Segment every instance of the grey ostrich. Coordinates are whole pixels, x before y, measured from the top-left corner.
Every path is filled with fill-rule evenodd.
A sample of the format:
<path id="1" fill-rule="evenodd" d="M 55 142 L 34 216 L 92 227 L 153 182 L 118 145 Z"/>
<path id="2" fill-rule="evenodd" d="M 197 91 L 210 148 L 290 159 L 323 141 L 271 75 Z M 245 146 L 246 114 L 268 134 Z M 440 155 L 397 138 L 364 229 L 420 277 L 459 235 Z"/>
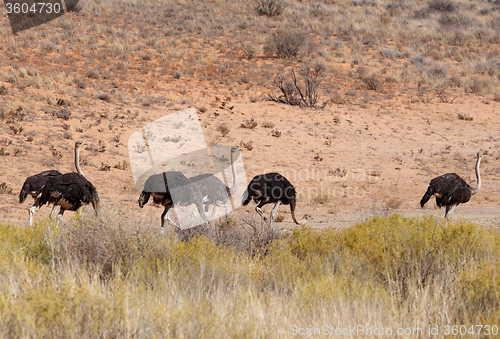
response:
<path id="1" fill-rule="evenodd" d="M 206 210 L 209 205 L 215 205 L 211 215 L 211 220 L 216 215 L 220 205 L 225 206 L 230 196 L 236 192 L 238 188 L 238 182 L 236 172 L 234 165 L 235 160 L 234 158 L 236 153 L 241 150 L 236 147 L 232 147 L 230 155 L 231 167 L 233 181 L 233 185 L 229 188 L 217 177 L 211 174 L 202 174 L 188 179 L 194 186 L 194 188 L 200 191 L 204 200 L 202 200 Z"/>
<path id="2" fill-rule="evenodd" d="M 152 196 L 155 204 L 160 204 L 165 207 L 164 211 L 161 216 L 161 226 L 163 230 L 165 221 L 180 229 L 176 223 L 171 220 L 170 216 L 174 203 L 171 191 L 176 190 L 175 199 L 175 204 L 182 206 L 188 206 L 194 203 L 203 219 L 207 221 L 208 217 L 203 209 L 203 198 L 200 190 L 195 190 L 189 179 L 182 173 L 178 171 L 170 171 L 150 176 L 146 181 L 143 189 L 138 200 L 140 209 L 144 207 Z"/>
<path id="3" fill-rule="evenodd" d="M 97 191 L 90 181 L 87 180 L 80 167 L 79 161 L 80 157 L 80 148 L 85 144 L 81 142 L 75 142 L 75 165 L 77 172 L 68 173 L 49 179 L 43 188 L 39 203 L 39 207 L 49 202 L 61 207 L 58 216 L 58 222 L 61 218 L 66 210 L 77 211 L 83 204 L 91 204 L 97 214 L 99 206 L 99 199 Z"/>
<path id="4" fill-rule="evenodd" d="M 35 200 L 33 205 L 29 209 L 29 225 L 33 227 L 33 222 L 35 211 L 39 204 L 39 200 L 41 196 L 42 190 L 48 180 L 62 174 L 56 170 L 48 170 L 32 176 L 28 177 L 25 181 L 20 192 L 19 197 L 19 202 L 22 204 L 27 198 L 30 194 Z M 54 204 L 51 214 L 52 216 L 55 211 L 57 206 Z"/>
<path id="5" fill-rule="evenodd" d="M 448 173 L 432 179 L 426 192 L 420 202 L 421 207 L 423 208 L 425 204 L 432 196 L 436 196 L 436 202 L 438 207 L 446 206 L 445 218 L 448 219 L 453 212 L 457 205 L 468 202 L 472 195 L 476 194 L 481 187 L 481 181 L 479 169 L 481 159 L 483 155 L 482 151 L 477 152 L 477 160 L 475 168 L 477 183 L 475 187 L 472 187 L 456 173 Z"/>
<path id="6" fill-rule="evenodd" d="M 255 176 L 248 185 L 246 193 L 247 195 L 246 199 L 242 203 L 245 207 L 252 199 L 258 204 L 255 209 L 256 211 L 264 220 L 267 224 L 267 219 L 265 218 L 261 209 L 265 205 L 271 203 L 276 203 L 270 214 L 270 220 L 268 224 L 270 227 L 276 216 L 276 213 L 280 204 L 290 205 L 291 213 L 293 221 L 298 225 L 303 224 L 306 220 L 297 221 L 295 214 L 296 202 L 296 191 L 292 184 L 282 175 L 278 173 L 268 173 Z"/>

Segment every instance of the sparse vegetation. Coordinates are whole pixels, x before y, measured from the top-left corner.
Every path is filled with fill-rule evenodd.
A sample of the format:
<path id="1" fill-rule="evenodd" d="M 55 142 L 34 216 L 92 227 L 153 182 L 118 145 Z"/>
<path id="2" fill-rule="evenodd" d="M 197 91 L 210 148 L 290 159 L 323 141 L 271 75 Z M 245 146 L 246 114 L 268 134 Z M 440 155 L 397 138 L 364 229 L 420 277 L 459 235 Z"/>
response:
<path id="1" fill-rule="evenodd" d="M 245 122 L 240 125 L 240 127 L 250 129 L 254 129 L 258 124 L 255 120 L 251 119 L 247 119 Z"/>
<path id="2" fill-rule="evenodd" d="M 277 16 L 281 14 L 286 7 L 286 2 L 283 0 L 254 0 L 254 7 L 258 14 L 260 15 Z"/>
<path id="3" fill-rule="evenodd" d="M 230 131 L 230 129 L 228 125 L 224 123 L 224 124 L 219 125 L 219 128 L 218 126 L 217 131 L 221 133 L 223 137 L 224 137 L 228 135 Z"/>
<path id="4" fill-rule="evenodd" d="M 252 141 L 246 142 L 241 141 L 240 143 L 240 147 L 244 148 L 250 151 L 253 149 L 253 143 Z"/>
<path id="5" fill-rule="evenodd" d="M 0 185 L 0 194 L 7 194 L 9 195 L 14 194 L 13 189 L 14 188 L 9 187 L 7 183 L 6 182 L 2 182 Z"/>
<path id="6" fill-rule="evenodd" d="M 274 128 L 275 124 L 274 126 L 274 123 L 266 121 L 267 122 L 262 123 L 262 127 L 267 128 Z"/>
<path id="7" fill-rule="evenodd" d="M 291 236 L 277 236 L 269 233 L 270 228 L 253 225 L 246 230 L 235 220 L 229 219 L 209 228 L 188 230 L 179 242 L 171 236 L 161 236 L 147 224 L 139 225 L 108 214 L 96 220 L 76 216 L 70 223 L 56 230 L 41 222 L 34 229 L 0 225 L 2 237 L 0 278 L 5 288 L 0 321 L 0 336 L 19 337 L 25 334 L 31 337 L 98 337 L 105 333 L 116 336 L 193 337 L 202 332 L 212 337 L 252 336 L 273 338 L 278 333 L 290 333 L 290 323 L 336 323 L 339 327 L 370 318 L 374 327 L 378 325 L 394 329 L 410 327 L 426 330 L 431 326 L 447 323 L 472 324 L 478 319 L 487 324 L 497 324 L 499 318 L 498 277 L 500 270 L 496 259 L 500 256 L 500 233 L 494 229 L 489 231 L 467 223 L 441 223 L 432 218 L 406 219 L 396 215 L 386 218 L 377 217 L 343 231 L 314 231 L 306 227 L 296 229 Z M 435 338 L 445 338 L 441 333 Z"/>
<path id="8" fill-rule="evenodd" d="M 269 100 L 287 104 L 294 106 L 311 107 L 326 106 L 327 102 L 323 102 L 320 106 L 319 101 L 321 97 L 320 92 L 320 85 L 324 78 L 326 70 L 325 64 L 321 62 L 316 62 L 312 64 L 303 66 L 300 70 L 301 79 L 298 80 L 294 70 L 292 68 L 290 75 L 290 80 L 286 80 L 280 75 L 277 76 L 274 81 L 274 86 L 280 91 L 280 95 L 268 95 Z"/>
<path id="9" fill-rule="evenodd" d="M 270 39 L 265 43 L 263 50 L 266 55 L 273 56 L 273 55 L 279 58 L 292 58 L 297 56 L 300 50 L 306 43 L 307 39 L 307 35 L 303 32 L 295 30 L 281 30 L 274 33 Z"/>

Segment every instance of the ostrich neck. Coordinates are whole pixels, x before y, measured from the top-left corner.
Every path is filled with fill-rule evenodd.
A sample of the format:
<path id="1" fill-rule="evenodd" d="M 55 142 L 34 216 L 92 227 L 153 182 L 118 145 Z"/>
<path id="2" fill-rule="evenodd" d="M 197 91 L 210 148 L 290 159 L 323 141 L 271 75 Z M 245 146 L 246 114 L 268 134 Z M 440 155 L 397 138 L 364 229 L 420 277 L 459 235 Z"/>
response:
<path id="1" fill-rule="evenodd" d="M 234 165 L 235 158 L 234 160 L 234 153 L 236 152 L 231 151 L 230 159 L 231 163 L 231 167 L 233 179 L 233 184 L 229 191 L 229 194 L 232 195 L 235 193 L 238 187 L 238 182 Z"/>
<path id="2" fill-rule="evenodd" d="M 481 187 L 481 181 L 479 168 L 481 159 L 482 158 L 478 157 L 475 169 L 477 182 L 476 186 L 471 190 L 471 194 L 476 194 Z"/>
<path id="3" fill-rule="evenodd" d="M 80 148 L 79 146 L 75 148 L 75 166 L 78 173 L 84 177 L 86 177 L 85 176 L 82 171 L 79 164 L 80 160 Z"/>

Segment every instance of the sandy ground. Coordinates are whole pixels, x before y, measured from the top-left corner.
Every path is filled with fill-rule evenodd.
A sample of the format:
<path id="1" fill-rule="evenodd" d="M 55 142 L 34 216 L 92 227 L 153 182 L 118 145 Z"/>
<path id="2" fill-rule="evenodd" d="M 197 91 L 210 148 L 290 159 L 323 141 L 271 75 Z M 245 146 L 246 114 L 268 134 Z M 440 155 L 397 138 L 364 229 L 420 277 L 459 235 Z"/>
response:
<path id="1" fill-rule="evenodd" d="M 248 183 L 255 174 L 280 171 L 293 183 L 299 193 L 297 218 L 307 213 L 313 217 L 307 223 L 314 228 L 332 227 L 339 228 L 348 227 L 373 215 L 394 211 L 406 216 L 419 216 L 430 213 L 444 217 L 444 209 L 438 210 L 431 199 L 424 210 L 420 209 L 419 202 L 431 179 L 444 173 L 455 172 L 475 186 L 474 166 L 478 149 L 485 150 L 485 155 L 481 164 L 482 188 L 468 203 L 457 207 L 454 216 L 490 227 L 498 227 L 500 192 L 499 175 L 500 103 L 476 97 L 457 98 L 453 104 L 445 103 L 422 104 L 403 92 L 393 100 L 364 106 L 352 105 L 329 106 L 322 110 L 297 108 L 266 101 L 251 102 L 244 96 L 232 100 L 233 110 L 228 110 L 214 102 L 215 94 L 194 92 L 186 95 L 197 98 L 197 107 L 208 107 L 207 112 L 197 111 L 207 144 L 238 145 L 241 149 Z M 137 110 L 136 118 L 115 125 L 114 130 L 104 131 L 95 124 L 95 118 L 85 116 L 83 111 L 74 113 L 65 123 L 74 128 L 87 124 L 87 130 L 70 140 L 47 136 L 39 121 L 47 120 L 44 113 L 35 112 L 24 124 L 24 130 L 39 133 L 29 145 L 30 153 L 22 156 L 3 156 L 0 163 L 1 182 L 5 182 L 13 190 L 12 194 L 0 194 L 0 221 L 21 224 L 27 219 L 27 209 L 32 201 L 19 205 L 17 195 L 26 177 L 50 168 L 64 172 L 73 171 L 73 147 L 75 139 L 85 141 L 90 145 L 81 151 L 85 161 L 82 167 L 88 178 L 98 188 L 103 206 L 116 204 L 137 215 L 154 214 L 159 218 L 162 209 L 152 207 L 140 210 L 137 205 L 137 192 L 130 169 L 116 169 L 113 164 L 128 160 L 127 139 L 140 127 L 165 115 L 187 107 Z M 282 206 L 278 212 L 286 218 L 279 227 L 292 227 L 288 206 Z M 231 212 L 237 215 L 254 213 L 254 203 Z M 23 136 L 9 135 L 12 145 L 27 144 Z M 259 124 L 251 130 L 240 126 L 252 117 Z M 230 131 L 225 137 L 216 129 L 226 123 Z M 36 219 L 45 217 L 51 208 L 45 207 L 36 214 Z M 459 112 L 465 112 L 474 120 L 468 121 L 458 119 Z M 61 159 L 53 157 L 50 151 L 55 148 L 63 155 Z M 116 130 L 120 136 L 119 142 L 111 140 Z M 102 164 L 112 165 L 109 171 L 102 171 Z M 264 123 L 273 123 L 273 128 L 262 127 Z M 269 205 L 263 209 L 268 214 L 273 207 Z M 107 145 L 104 151 L 96 151 L 103 144 Z M 273 136 L 275 130 L 282 132 L 279 137 Z M 61 125 L 61 121 L 45 123 Z M 103 118 L 102 126 L 110 123 Z M 253 149 L 245 148 L 250 143 Z"/>

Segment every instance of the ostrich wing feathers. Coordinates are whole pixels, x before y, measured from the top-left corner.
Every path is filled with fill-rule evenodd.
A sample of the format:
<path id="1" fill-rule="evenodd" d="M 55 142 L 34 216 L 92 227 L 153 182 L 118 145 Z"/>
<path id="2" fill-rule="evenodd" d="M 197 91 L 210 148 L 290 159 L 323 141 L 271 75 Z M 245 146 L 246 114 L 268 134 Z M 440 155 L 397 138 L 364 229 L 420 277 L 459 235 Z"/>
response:
<path id="1" fill-rule="evenodd" d="M 54 170 L 48 170 L 32 176 L 28 177 L 25 181 L 20 192 L 19 197 L 19 202 L 22 203 L 25 201 L 28 195 L 32 194 L 36 197 L 49 179 L 61 175 L 60 171 Z"/>

